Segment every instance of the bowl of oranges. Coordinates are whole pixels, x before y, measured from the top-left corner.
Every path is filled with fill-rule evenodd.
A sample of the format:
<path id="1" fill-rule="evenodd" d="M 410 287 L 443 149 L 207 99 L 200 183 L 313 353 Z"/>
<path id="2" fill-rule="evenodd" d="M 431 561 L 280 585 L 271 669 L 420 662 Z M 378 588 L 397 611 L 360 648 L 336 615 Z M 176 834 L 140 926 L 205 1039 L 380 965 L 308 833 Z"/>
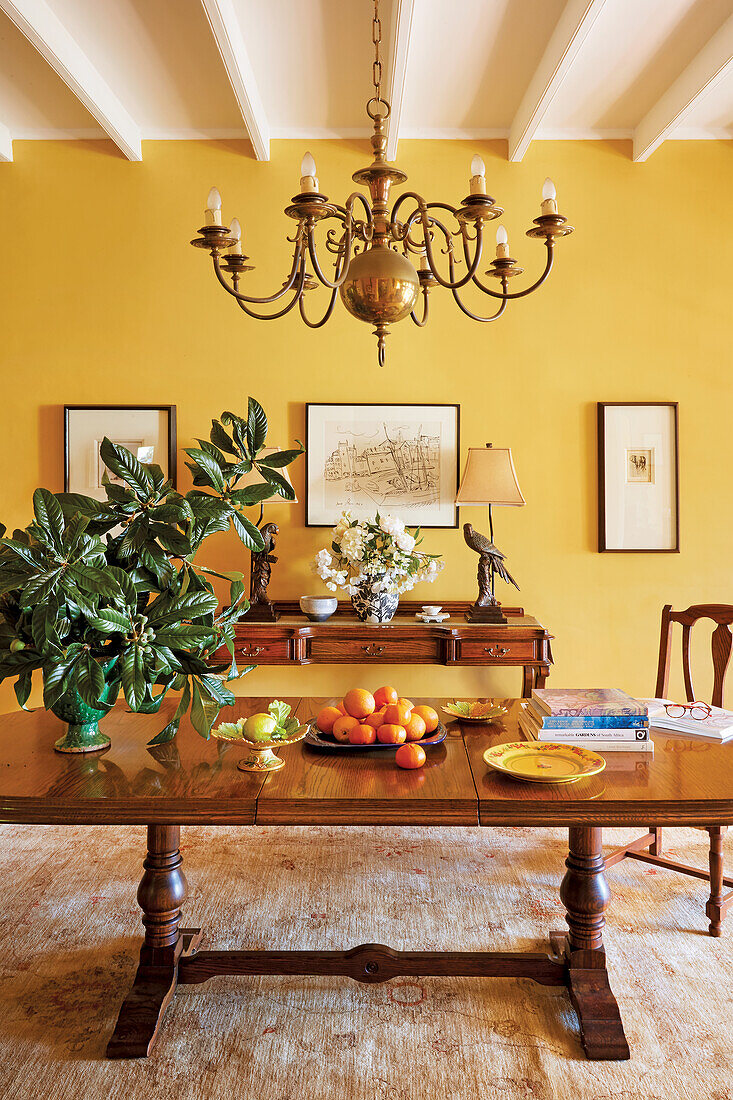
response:
<path id="1" fill-rule="evenodd" d="M 348 691 L 340 702 L 324 707 L 309 721 L 305 742 L 312 747 L 326 750 L 351 752 L 369 749 L 397 749 L 396 762 L 404 767 L 420 767 L 426 755 L 416 749 L 441 743 L 446 738 L 447 732 L 435 709 L 426 705 L 416 705 L 410 700 L 400 696 L 395 687 L 385 686 L 377 689 L 374 693 L 362 688 L 355 688 Z M 409 750 L 401 753 L 402 746 Z"/>

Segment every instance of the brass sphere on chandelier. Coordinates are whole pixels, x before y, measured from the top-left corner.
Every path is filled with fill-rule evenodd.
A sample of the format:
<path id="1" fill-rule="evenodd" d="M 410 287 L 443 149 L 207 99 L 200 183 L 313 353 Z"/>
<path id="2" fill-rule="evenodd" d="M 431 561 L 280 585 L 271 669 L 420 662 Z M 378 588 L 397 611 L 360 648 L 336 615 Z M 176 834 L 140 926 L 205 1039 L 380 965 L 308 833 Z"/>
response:
<path id="1" fill-rule="evenodd" d="M 345 281 L 340 285 L 340 295 L 346 310 L 356 318 L 370 324 L 388 325 L 404 319 L 413 311 L 419 295 L 420 285 L 416 269 L 406 257 L 388 247 L 383 246 L 370 248 L 351 259 Z"/>

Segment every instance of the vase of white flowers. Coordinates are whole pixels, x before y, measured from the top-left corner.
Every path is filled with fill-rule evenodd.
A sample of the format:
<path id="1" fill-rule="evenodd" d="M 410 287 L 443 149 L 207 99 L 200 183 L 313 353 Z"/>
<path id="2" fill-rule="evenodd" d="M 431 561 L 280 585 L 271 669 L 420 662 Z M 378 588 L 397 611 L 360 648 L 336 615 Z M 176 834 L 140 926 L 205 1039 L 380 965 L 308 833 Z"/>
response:
<path id="1" fill-rule="evenodd" d="M 370 623 L 385 623 L 391 620 L 397 608 L 400 594 L 410 590 L 420 581 L 433 581 L 444 566 L 438 555 L 427 554 L 416 549 L 421 541 L 419 528 L 408 530 L 402 521 L 393 516 L 377 514 L 374 520 L 358 520 L 345 510 L 333 531 L 330 549 L 324 548 L 317 553 L 313 564 L 314 570 L 331 592 L 341 588 L 348 592 L 359 620 Z"/>

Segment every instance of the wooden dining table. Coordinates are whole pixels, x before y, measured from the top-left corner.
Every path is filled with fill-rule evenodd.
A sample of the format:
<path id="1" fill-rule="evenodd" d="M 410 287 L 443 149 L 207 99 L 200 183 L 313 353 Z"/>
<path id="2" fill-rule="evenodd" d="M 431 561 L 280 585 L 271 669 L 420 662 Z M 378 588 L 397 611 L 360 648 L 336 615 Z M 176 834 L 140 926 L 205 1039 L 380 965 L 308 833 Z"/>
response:
<path id="1" fill-rule="evenodd" d="M 608 753 L 604 772 L 568 785 L 525 783 L 488 769 L 482 753 L 496 743 L 523 740 L 517 725 L 520 701 L 506 700 L 507 715 L 491 724 L 452 722 L 445 742 L 427 750 L 427 763 L 418 771 L 396 767 L 393 749 L 368 749 L 352 753 L 321 753 L 300 742 L 279 750 L 287 763 L 281 770 L 262 775 L 237 770 L 244 749 L 236 743 L 201 739 L 185 721 L 174 742 L 156 747 L 146 744 L 164 724 L 175 701 L 166 701 L 159 715 L 137 715 L 118 704 L 103 721 L 112 746 L 101 753 L 62 755 L 52 750 L 60 722 L 42 709 L 0 716 L 0 821 L 8 823 L 44 824 L 147 825 L 147 851 L 137 895 L 145 931 L 136 978 L 123 1003 L 106 1052 L 111 1059 L 148 1056 L 177 985 L 202 983 L 219 975 L 339 975 L 370 984 L 401 976 L 523 977 L 545 985 L 566 987 L 579 1019 L 583 1046 L 589 1059 L 624 1059 L 630 1057 L 621 1017 L 610 983 L 602 937 L 611 894 L 603 871 L 602 828 L 606 826 L 733 824 L 733 748 L 653 732 L 655 753 Z M 538 952 L 397 951 L 380 944 L 349 945 L 342 951 L 219 950 L 202 944 L 202 930 L 183 926 L 182 909 L 188 891 L 179 848 L 182 825 L 277 825 L 474 826 L 568 827 L 568 858 L 559 890 L 568 929 L 549 932 L 548 948 Z M 220 717 L 229 720 L 265 709 L 269 700 L 242 697 Z M 287 699 L 302 722 L 315 714 L 328 699 Z M 460 944 L 460 914 L 448 916 Z"/>

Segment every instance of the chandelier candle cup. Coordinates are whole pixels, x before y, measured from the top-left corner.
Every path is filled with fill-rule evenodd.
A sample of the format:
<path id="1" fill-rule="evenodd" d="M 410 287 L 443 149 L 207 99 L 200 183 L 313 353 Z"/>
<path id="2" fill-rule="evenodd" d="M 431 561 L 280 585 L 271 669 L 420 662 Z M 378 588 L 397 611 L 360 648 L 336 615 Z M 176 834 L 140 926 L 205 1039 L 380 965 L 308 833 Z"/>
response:
<path id="1" fill-rule="evenodd" d="M 498 226 L 496 234 L 496 244 L 497 242 L 496 255 L 496 259 L 509 259 L 508 235 L 505 226 Z"/>
<path id="2" fill-rule="evenodd" d="M 477 153 L 473 158 L 471 162 L 470 194 L 475 195 L 486 195 L 485 164 L 482 158 Z"/>
<path id="3" fill-rule="evenodd" d="M 207 199 L 207 207 L 205 211 L 205 224 L 222 226 L 221 209 L 221 197 L 217 187 L 212 187 L 209 192 Z"/>
<path id="4" fill-rule="evenodd" d="M 556 189 L 552 180 L 549 177 L 545 179 L 542 190 L 541 215 L 557 215 L 558 211 L 556 199 Z"/>
<path id="5" fill-rule="evenodd" d="M 318 193 L 319 185 L 315 160 L 310 152 L 306 152 L 302 158 L 301 167 L 300 189 L 301 194 Z"/>

